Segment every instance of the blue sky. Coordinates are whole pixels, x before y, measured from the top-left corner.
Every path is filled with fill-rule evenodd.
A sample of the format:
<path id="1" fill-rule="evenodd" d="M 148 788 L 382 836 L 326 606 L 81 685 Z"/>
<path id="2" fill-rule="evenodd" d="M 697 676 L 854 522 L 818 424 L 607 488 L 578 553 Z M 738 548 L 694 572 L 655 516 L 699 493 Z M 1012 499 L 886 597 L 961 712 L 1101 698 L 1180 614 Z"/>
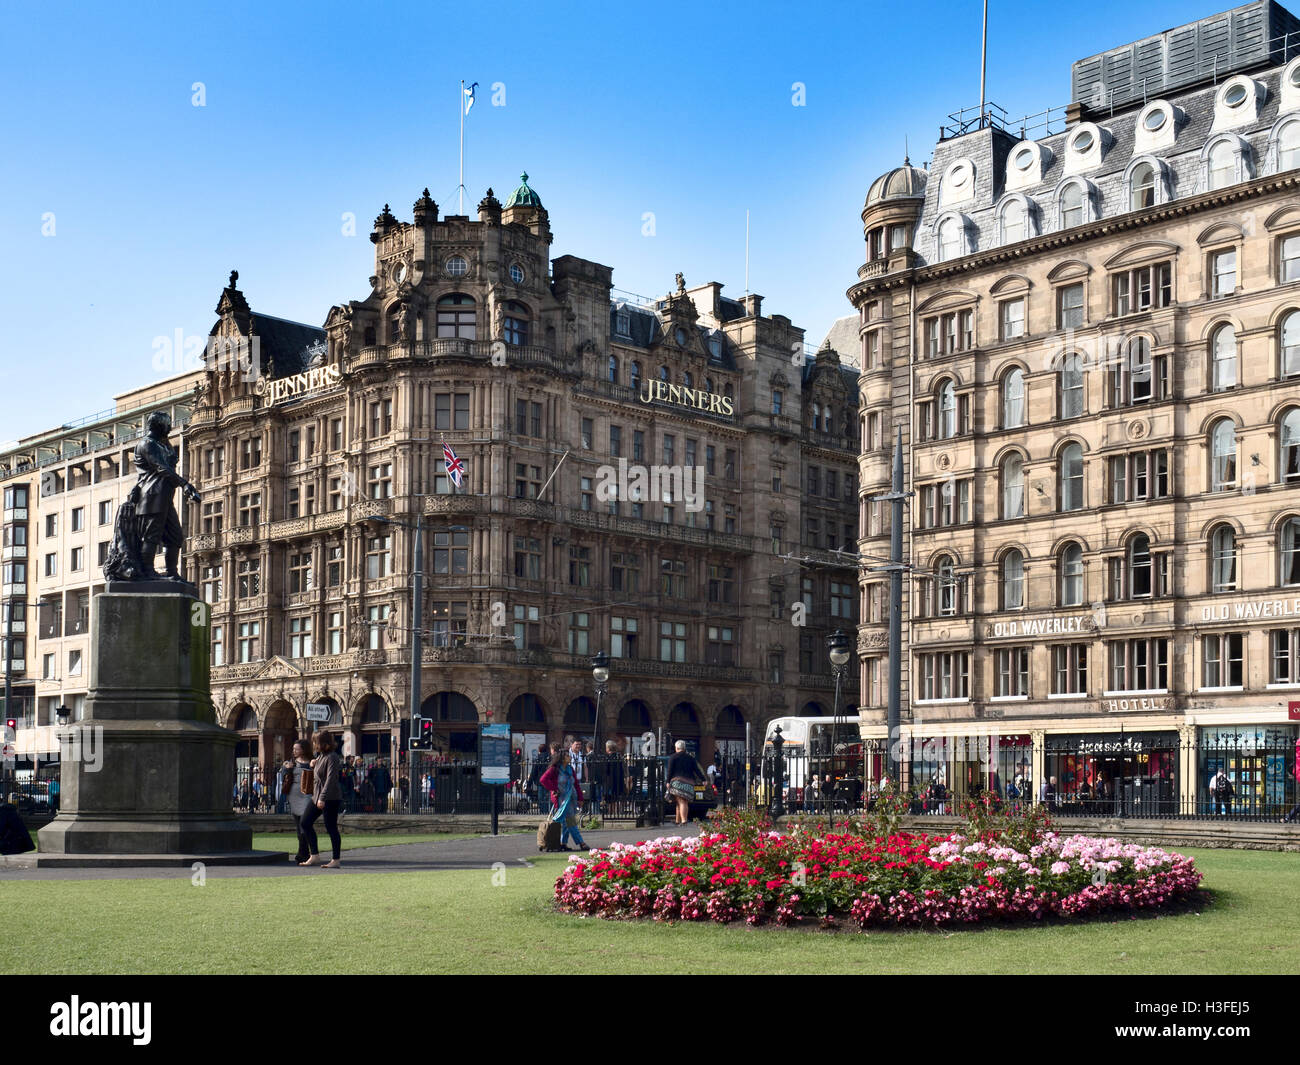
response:
<path id="1" fill-rule="evenodd" d="M 404 221 L 425 185 L 444 213 L 455 211 L 459 79 L 479 82 L 479 98 L 467 121 L 466 212 L 491 184 L 503 200 L 525 169 L 551 214 L 554 255 L 573 254 L 611 265 L 617 287 L 650 296 L 668 292 L 679 269 L 691 285 L 716 279 L 734 296 L 744 289 L 745 210 L 751 211 L 750 289 L 765 295 L 764 312 L 786 314 L 817 343 L 833 319 L 849 310 L 843 295 L 863 257 L 859 214 L 869 181 L 901 160 L 906 135 L 915 164 L 926 159 L 948 113 L 978 103 L 981 2 L 624 4 L 405 4 L 7 5 L 0 49 L 0 440 L 12 440 L 111 406 L 113 394 L 157 379 L 155 337 L 206 336 L 221 289 L 233 267 L 254 310 L 320 325 L 332 303 L 366 297 L 373 264 L 369 225 L 387 201 Z M 1226 8 L 1164 2 L 1067 5 L 991 0 L 988 97 L 1017 115 L 1068 102 L 1070 61 Z M 342 235 L 344 212 L 356 215 L 356 236 Z M 204 83 L 205 106 L 192 106 L 194 82 Z M 504 85 L 504 106 L 492 106 L 493 84 Z M 805 85 L 804 106 L 793 106 L 795 82 Z M 654 213 L 654 236 L 642 235 L 645 213 Z"/>

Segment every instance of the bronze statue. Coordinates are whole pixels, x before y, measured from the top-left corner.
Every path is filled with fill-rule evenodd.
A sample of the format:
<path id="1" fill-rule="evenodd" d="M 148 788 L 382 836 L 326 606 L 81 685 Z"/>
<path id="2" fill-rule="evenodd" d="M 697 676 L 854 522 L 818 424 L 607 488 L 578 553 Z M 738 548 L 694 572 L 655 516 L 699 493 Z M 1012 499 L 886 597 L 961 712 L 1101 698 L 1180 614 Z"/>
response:
<path id="1" fill-rule="evenodd" d="M 177 568 L 183 540 L 181 526 L 173 501 L 175 489 L 181 487 L 187 499 L 197 503 L 201 497 L 192 484 L 176 472 L 178 453 L 167 438 L 173 425 L 167 412 L 155 411 L 147 421 L 148 435 L 135 447 L 134 462 L 139 474 L 137 482 L 117 512 L 113 544 L 102 570 L 108 581 L 142 581 L 162 579 L 185 582 Z M 160 547 L 164 552 L 166 577 L 161 579 L 154 569 L 154 558 Z"/>

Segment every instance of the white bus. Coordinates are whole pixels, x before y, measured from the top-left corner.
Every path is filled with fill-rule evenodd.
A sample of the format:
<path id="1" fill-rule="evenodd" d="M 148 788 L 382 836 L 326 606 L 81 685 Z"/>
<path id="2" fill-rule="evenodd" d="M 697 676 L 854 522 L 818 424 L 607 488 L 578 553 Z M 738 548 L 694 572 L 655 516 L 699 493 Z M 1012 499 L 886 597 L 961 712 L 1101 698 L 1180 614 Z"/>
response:
<path id="1" fill-rule="evenodd" d="M 828 716 L 808 717 L 792 716 L 773 719 L 767 726 L 763 751 L 765 759 L 770 756 L 776 728 L 780 726 L 783 744 L 785 799 L 788 805 L 805 801 L 805 790 L 815 778 L 824 789 L 827 779 L 862 778 L 862 744 L 857 715 L 855 711 L 836 718 Z M 807 798 L 816 799 L 819 788 L 814 788 Z M 834 763 L 830 761 L 832 753 L 837 757 Z"/>

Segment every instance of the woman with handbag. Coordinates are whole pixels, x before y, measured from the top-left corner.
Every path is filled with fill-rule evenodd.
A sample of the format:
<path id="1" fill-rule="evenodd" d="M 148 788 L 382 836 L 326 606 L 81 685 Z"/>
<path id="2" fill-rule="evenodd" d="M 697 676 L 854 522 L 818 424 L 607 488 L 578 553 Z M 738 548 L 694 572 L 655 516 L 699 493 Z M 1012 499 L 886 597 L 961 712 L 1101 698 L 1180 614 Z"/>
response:
<path id="1" fill-rule="evenodd" d="M 340 774 L 341 760 L 335 749 L 333 737 L 326 733 L 316 733 L 312 738 L 317 755 L 311 762 L 312 777 L 312 800 L 302 818 L 302 831 L 306 840 L 309 857 L 299 865 L 306 866 L 319 865 L 318 840 L 314 827 L 315 820 L 323 814 L 325 827 L 332 844 L 332 860 L 323 868 L 340 868 L 341 839 L 338 828 L 338 817 L 341 800 Z"/>
<path id="2" fill-rule="evenodd" d="M 303 830 L 303 819 L 310 804 L 313 787 L 313 772 L 307 756 L 307 743 L 299 739 L 293 744 L 292 761 L 286 762 L 282 772 L 284 793 L 293 818 L 298 841 L 297 854 L 291 860 L 301 864 L 311 856 Z"/>
<path id="3" fill-rule="evenodd" d="M 676 806 L 676 824 L 683 825 L 689 822 L 689 805 L 695 794 L 694 782 L 704 780 L 704 775 L 695 759 L 686 752 L 686 743 L 679 739 L 675 744 L 675 752 L 667 766 L 668 791 Z"/>

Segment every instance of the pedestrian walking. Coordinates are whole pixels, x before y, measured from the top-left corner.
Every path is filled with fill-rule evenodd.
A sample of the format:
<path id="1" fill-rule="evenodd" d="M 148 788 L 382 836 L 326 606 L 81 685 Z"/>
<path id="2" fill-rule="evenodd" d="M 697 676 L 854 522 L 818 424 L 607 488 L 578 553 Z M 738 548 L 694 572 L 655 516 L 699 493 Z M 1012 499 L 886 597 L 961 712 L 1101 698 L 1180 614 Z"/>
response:
<path id="1" fill-rule="evenodd" d="M 283 793 L 289 810 L 293 817 L 298 842 L 297 853 L 292 860 L 300 864 L 304 863 L 312 856 L 303 828 L 303 821 L 308 808 L 312 803 L 312 793 L 313 787 L 311 763 L 308 757 L 306 741 L 300 740 L 293 744 L 291 760 L 287 761 L 280 776 L 283 783 Z M 304 777 L 308 778 L 304 789 Z"/>
<path id="2" fill-rule="evenodd" d="M 58 814 L 60 791 L 60 783 L 58 778 L 51 778 L 48 785 L 48 799 L 51 813 Z"/>
<path id="3" fill-rule="evenodd" d="M 372 784 L 375 794 L 376 808 L 378 812 L 387 812 L 389 795 L 393 787 L 392 778 L 385 761 L 381 759 L 376 764 L 373 771 Z"/>
<path id="4" fill-rule="evenodd" d="M 675 744 L 675 752 L 668 763 L 666 774 L 668 782 L 668 790 L 676 805 L 676 824 L 686 824 L 689 820 L 689 805 L 694 796 L 694 783 L 705 779 L 696 759 L 686 752 L 686 741 L 678 740 Z"/>
<path id="5" fill-rule="evenodd" d="M 588 849 L 577 826 L 580 806 L 583 801 L 583 794 L 580 782 L 571 761 L 571 753 L 561 748 L 552 757 L 549 766 L 538 782 L 542 788 L 550 792 L 553 809 L 551 820 L 563 826 L 561 837 L 561 850 Z M 571 838 L 578 844 L 578 848 L 567 847 L 567 841 Z"/>
<path id="6" fill-rule="evenodd" d="M 529 794 L 536 798 L 540 813 L 547 814 L 551 808 L 547 792 L 540 782 L 549 765 L 550 756 L 548 747 L 544 742 L 538 749 L 529 776 L 528 782 Z"/>
<path id="7" fill-rule="evenodd" d="M 323 815 L 324 824 L 332 845 L 332 860 L 323 868 L 340 868 L 341 841 L 338 826 L 338 816 L 341 803 L 340 772 L 341 760 L 335 749 L 333 737 L 326 733 L 317 733 L 312 737 L 317 756 L 311 762 L 313 777 L 312 802 L 307 807 L 302 820 L 309 856 L 301 865 L 308 866 L 320 864 L 318 840 L 313 823 Z"/>
<path id="8" fill-rule="evenodd" d="M 1235 791 L 1234 787 L 1222 766 L 1211 780 L 1209 788 L 1213 801 L 1215 815 L 1227 815 L 1230 811 L 1231 801 Z"/>

